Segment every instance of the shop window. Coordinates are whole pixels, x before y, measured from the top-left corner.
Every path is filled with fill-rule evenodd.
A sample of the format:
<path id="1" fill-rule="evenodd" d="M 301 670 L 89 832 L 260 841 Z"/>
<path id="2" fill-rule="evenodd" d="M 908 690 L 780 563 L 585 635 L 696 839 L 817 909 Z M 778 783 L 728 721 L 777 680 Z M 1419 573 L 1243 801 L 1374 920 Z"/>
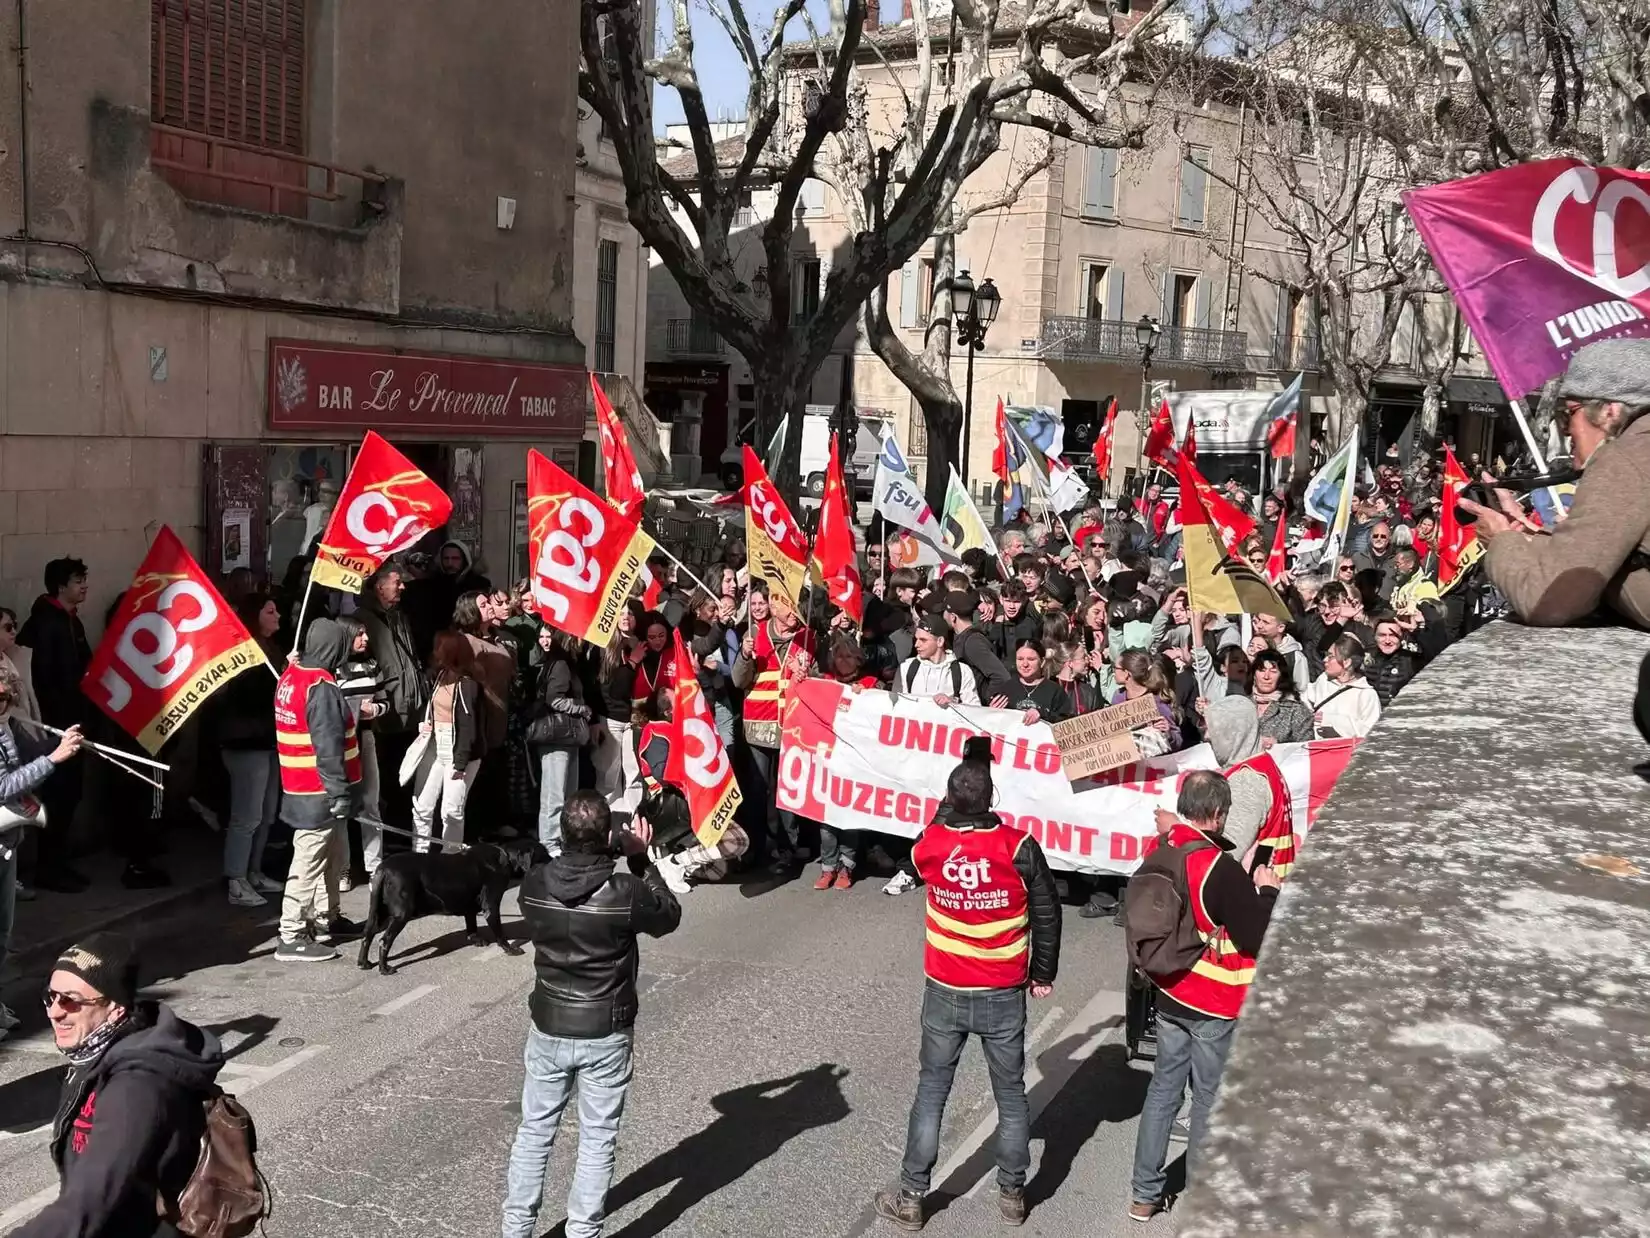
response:
<path id="1" fill-rule="evenodd" d="M 270 582 L 280 584 L 286 577 L 295 559 L 301 559 L 319 537 L 329 518 L 348 471 L 349 449 L 342 445 L 281 446 L 270 449 L 266 473 L 268 492 L 266 568 Z"/>

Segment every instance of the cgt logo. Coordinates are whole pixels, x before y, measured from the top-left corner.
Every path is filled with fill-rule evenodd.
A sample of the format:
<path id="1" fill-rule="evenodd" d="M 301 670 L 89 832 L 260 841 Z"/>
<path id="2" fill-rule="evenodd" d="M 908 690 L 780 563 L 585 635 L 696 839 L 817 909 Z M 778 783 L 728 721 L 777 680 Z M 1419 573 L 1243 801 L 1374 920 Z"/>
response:
<path id="1" fill-rule="evenodd" d="M 1572 166 L 1555 177 L 1539 199 L 1532 220 L 1531 242 L 1538 253 L 1561 268 L 1619 298 L 1633 299 L 1650 290 L 1650 194 L 1635 181 L 1621 176 L 1604 177 L 1597 168 Z M 1573 204 L 1593 207 L 1590 213 L 1564 209 Z M 1585 256 L 1580 262 L 1571 259 L 1576 255 Z M 1624 261 L 1632 268 L 1623 272 Z"/>
<path id="2" fill-rule="evenodd" d="M 942 877 L 967 891 L 974 891 L 990 881 L 990 861 L 985 859 L 968 859 L 959 844 L 942 865 Z"/>

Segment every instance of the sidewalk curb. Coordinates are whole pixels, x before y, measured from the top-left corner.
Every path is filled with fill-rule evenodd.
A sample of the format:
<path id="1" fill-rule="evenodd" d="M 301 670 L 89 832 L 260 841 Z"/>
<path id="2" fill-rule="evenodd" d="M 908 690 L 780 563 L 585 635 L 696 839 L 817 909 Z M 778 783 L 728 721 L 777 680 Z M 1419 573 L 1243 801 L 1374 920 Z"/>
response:
<path id="1" fill-rule="evenodd" d="M 222 882 L 222 877 L 212 876 L 189 884 L 172 887 L 162 896 L 142 905 L 108 913 L 101 918 L 78 924 L 66 931 L 9 953 L 9 962 L 12 970 L 25 973 L 39 963 L 54 960 L 62 950 L 75 941 L 93 932 L 124 929 L 137 921 L 169 911 L 195 896 L 212 890 Z"/>

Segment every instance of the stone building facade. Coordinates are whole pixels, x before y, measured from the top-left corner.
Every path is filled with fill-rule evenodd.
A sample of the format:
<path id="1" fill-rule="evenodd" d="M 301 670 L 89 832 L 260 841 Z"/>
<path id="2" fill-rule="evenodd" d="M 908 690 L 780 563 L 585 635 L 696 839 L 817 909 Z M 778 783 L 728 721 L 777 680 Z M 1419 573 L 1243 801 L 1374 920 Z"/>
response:
<path id="1" fill-rule="evenodd" d="M 585 174 L 578 164 L 577 50 L 553 4 L 505 0 L 468 8 L 455 39 L 452 6 L 428 0 L 382 5 L 323 0 L 28 1 L 0 12 L 0 39 L 23 52 L 0 63 L 0 600 L 26 607 L 48 558 L 73 553 L 92 567 L 92 630 L 162 524 L 171 524 L 212 573 L 241 566 L 278 580 L 322 519 L 365 428 L 378 429 L 456 496 L 450 531 L 502 580 L 519 560 L 517 507 L 529 444 L 588 474 L 586 370 L 598 324 L 579 288 L 586 213 L 575 207 Z M 635 368 L 637 297 L 603 333 L 604 361 Z M 633 243 L 610 282 L 639 279 Z"/>

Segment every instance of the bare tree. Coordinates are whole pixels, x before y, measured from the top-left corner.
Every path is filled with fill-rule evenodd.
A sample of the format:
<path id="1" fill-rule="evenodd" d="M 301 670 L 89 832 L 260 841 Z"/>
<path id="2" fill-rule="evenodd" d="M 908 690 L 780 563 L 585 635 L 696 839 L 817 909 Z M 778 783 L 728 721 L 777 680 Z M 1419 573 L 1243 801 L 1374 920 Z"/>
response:
<path id="1" fill-rule="evenodd" d="M 748 80 L 744 140 L 717 145 L 696 66 L 689 0 L 669 0 L 672 27 L 661 55 L 647 45 L 646 0 L 580 0 L 581 96 L 605 121 L 625 182 L 631 222 L 675 279 L 689 305 L 748 360 L 756 390 L 759 437 L 785 417 L 800 418 L 810 382 L 845 326 L 947 219 L 963 183 L 998 149 L 1004 124 L 1025 124 L 1056 136 L 1103 141 L 1106 92 L 1176 0 L 1159 0 L 1138 23 L 1119 27 L 1109 14 L 1092 19 L 1087 0 L 953 0 L 947 40 L 948 85 L 937 90 L 924 4 L 916 75 L 902 117 L 891 126 L 869 119 L 860 66 L 878 56 L 881 35 L 864 31 L 865 0 L 830 0 L 828 30 L 810 30 L 804 53 L 812 70 L 803 78 L 798 47 L 786 42 L 789 24 L 810 22 L 805 0 L 783 0 L 765 32 L 753 29 L 744 0 L 699 0 L 735 46 Z M 836 184 L 851 213 L 853 233 L 833 261 L 817 309 L 805 322 L 793 325 L 790 252 L 799 195 L 810 177 Z M 758 182 L 773 185 L 777 201 L 760 234 L 771 295 L 761 300 L 735 270 L 729 243 L 736 210 Z M 652 89 L 655 83 L 676 90 L 685 114 L 696 170 L 688 180 L 663 169 L 654 133 Z M 794 493 L 802 435 L 790 432 L 775 474 L 780 486 Z M 1075 55 L 1065 53 L 1079 28 L 1084 42 Z M 1078 82 L 1096 83 L 1086 99 Z"/>

